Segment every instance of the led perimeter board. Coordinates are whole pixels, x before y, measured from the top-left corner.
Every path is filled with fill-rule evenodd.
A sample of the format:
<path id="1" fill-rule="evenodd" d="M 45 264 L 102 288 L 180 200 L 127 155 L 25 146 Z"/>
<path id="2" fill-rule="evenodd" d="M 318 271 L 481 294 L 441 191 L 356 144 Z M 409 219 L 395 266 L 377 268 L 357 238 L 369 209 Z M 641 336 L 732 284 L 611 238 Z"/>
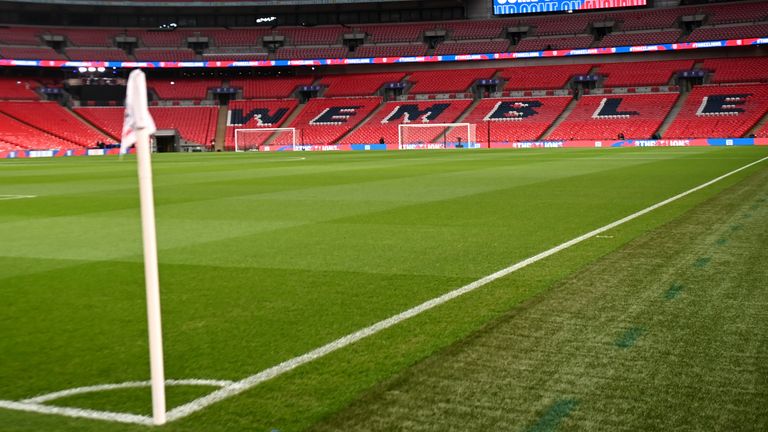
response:
<path id="1" fill-rule="evenodd" d="M 566 11 L 588 10 L 614 8 L 621 8 L 637 6 L 647 6 L 647 0 L 493 0 L 493 13 L 496 15 L 502 15 L 532 13 L 540 13 Z"/>

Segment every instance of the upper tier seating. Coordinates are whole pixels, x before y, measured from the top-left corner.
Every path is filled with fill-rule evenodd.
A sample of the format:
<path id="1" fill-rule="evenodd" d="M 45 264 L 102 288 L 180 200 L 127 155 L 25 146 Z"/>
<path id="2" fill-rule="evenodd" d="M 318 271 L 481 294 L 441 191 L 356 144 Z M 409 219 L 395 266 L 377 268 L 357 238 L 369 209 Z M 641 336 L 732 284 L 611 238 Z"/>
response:
<path id="1" fill-rule="evenodd" d="M 323 77 L 317 84 L 327 86 L 327 90 L 323 93 L 323 97 L 371 96 L 375 95 L 378 90 L 387 83 L 392 82 L 399 82 L 407 75 L 403 72 L 392 72 L 388 73 L 355 74 L 333 75 Z"/>
<path id="2" fill-rule="evenodd" d="M 311 59 L 334 58 L 343 58 L 347 56 L 348 49 L 344 46 L 325 46 L 323 47 L 282 47 L 277 49 L 274 57 L 277 59 Z"/>
<path id="3" fill-rule="evenodd" d="M 424 43 L 412 43 L 408 44 L 395 44 L 373 45 L 363 45 L 358 47 L 354 52 L 350 52 L 348 56 L 353 57 L 399 57 L 422 56 L 426 55 L 428 46 Z"/>
<path id="4" fill-rule="evenodd" d="M 568 116 L 550 135 L 548 139 L 558 140 L 577 139 L 593 139 L 602 140 L 616 139 L 619 134 L 623 133 L 627 139 L 648 139 L 656 132 L 678 98 L 678 94 L 664 93 L 665 94 L 603 95 L 585 96 L 581 98 L 574 109 Z"/>
<path id="5" fill-rule="evenodd" d="M 40 98 L 38 94 L 34 90 L 36 84 L 26 79 L 4 78 L 0 78 L 0 99 L 7 100 L 39 100 Z"/>
<path id="6" fill-rule="evenodd" d="M 368 34 L 368 42 L 377 43 L 396 43 L 419 42 L 424 31 L 435 27 L 435 24 L 413 23 L 404 23 L 402 24 L 370 24 L 355 26 L 355 31 Z"/>
<path id="7" fill-rule="evenodd" d="M 219 87 L 222 85 L 221 80 L 217 79 L 189 79 L 185 80 L 178 80 L 174 81 L 164 80 L 149 80 L 148 87 L 154 89 L 155 91 L 162 100 L 201 100 L 206 99 L 208 88 Z"/>
<path id="8" fill-rule="evenodd" d="M 419 71 L 413 72 L 406 80 L 415 83 L 408 92 L 411 94 L 418 94 L 437 93 L 441 94 L 450 93 L 460 93 L 468 90 L 473 83 L 479 79 L 488 79 L 492 78 L 497 69 L 460 69 L 458 70 L 441 70 Z"/>
<path id="9" fill-rule="evenodd" d="M 535 34 L 539 36 L 552 35 L 579 34 L 586 33 L 589 23 L 594 20 L 600 18 L 592 14 L 575 14 L 570 16 L 564 20 L 562 16 L 553 15 L 528 18 L 524 20 L 524 24 L 535 27 Z"/>
<path id="10" fill-rule="evenodd" d="M 768 3 L 764 1 L 757 1 L 749 3 L 744 3 L 708 5 L 705 10 L 709 17 L 708 23 L 713 24 L 752 22 L 762 21 L 768 18 Z"/>
<path id="11" fill-rule="evenodd" d="M 58 53 L 49 47 L 0 47 L 0 56 L 5 58 L 18 59 L 41 60 L 66 60 L 66 57 L 62 54 Z"/>
<path id="12" fill-rule="evenodd" d="M 55 28 L 47 31 L 48 34 L 65 36 L 72 45 L 80 47 L 110 47 L 114 46 L 114 37 L 124 32 L 118 29 L 80 28 Z"/>
<path id="13" fill-rule="evenodd" d="M 378 143 L 381 137 L 387 143 L 397 143 L 399 124 L 406 124 L 453 123 L 468 108 L 472 101 L 468 99 L 458 100 L 403 101 L 388 102 L 380 109 L 364 124 L 340 142 L 348 144 L 367 144 Z M 432 142 L 443 129 L 439 128 L 420 129 L 424 134 L 419 134 L 425 142 Z M 418 134 L 415 130 L 411 132 Z"/>
<path id="14" fill-rule="evenodd" d="M 564 110 L 567 104 L 571 101 L 571 97 L 544 97 L 540 98 L 501 98 L 483 99 L 463 121 L 476 124 L 476 138 L 478 142 L 486 142 L 488 138 L 488 131 L 490 127 L 490 141 L 495 142 L 508 142 L 537 140 Z"/>
<path id="15" fill-rule="evenodd" d="M 492 39 L 499 38 L 504 36 L 503 32 L 504 24 L 502 20 L 472 20 L 463 22 L 454 22 L 448 23 L 449 37 L 455 40 Z"/>
<path id="16" fill-rule="evenodd" d="M 714 71 L 714 75 L 711 79 L 712 83 L 764 82 L 768 81 L 768 57 L 751 57 L 749 58 L 730 58 L 708 59 L 703 62 L 702 69 L 707 70 Z"/>
<path id="17" fill-rule="evenodd" d="M 768 35 L 768 24 L 754 24 L 752 25 L 742 25 L 722 27 L 701 27 L 694 30 L 692 33 L 683 39 L 687 42 L 747 38 L 756 38 Z"/>
<path id="18" fill-rule="evenodd" d="M 200 30 L 202 34 L 209 36 L 212 40 L 212 44 L 217 47 L 261 47 L 260 42 L 262 37 L 270 32 L 268 28 L 232 28 L 230 29 L 208 29 Z"/>
<path id="19" fill-rule="evenodd" d="M 482 41 L 455 42 L 451 41 L 444 42 L 438 45 L 434 52 L 435 55 L 460 54 L 470 54 L 493 53 L 505 52 L 509 49 L 510 41 L 505 39 L 501 40 Z"/>
<path id="20" fill-rule="evenodd" d="M 681 110 L 666 132 L 664 138 L 695 138 L 740 137 L 747 133 L 768 110 L 768 85 L 745 85 L 700 86 L 693 89 Z"/>
<path id="21" fill-rule="evenodd" d="M 603 83 L 604 87 L 620 87 L 665 85 L 669 83 L 674 74 L 679 71 L 691 70 L 694 65 L 694 60 L 680 60 L 676 61 L 662 61 L 640 62 L 616 63 L 608 63 L 599 65 L 597 73 L 607 77 Z"/>
<path id="22" fill-rule="evenodd" d="M 56 136 L 72 144 L 83 146 L 93 146 L 96 142 L 105 140 L 104 136 L 75 117 L 68 111 L 54 102 L 35 101 L 37 102 L 0 102 L 0 111 L 9 116 L 32 127 Z"/>
<path id="23" fill-rule="evenodd" d="M 332 45 L 341 43 L 342 35 L 349 30 L 337 25 L 330 26 L 304 27 L 278 27 L 274 34 L 284 35 L 286 38 L 286 43 L 290 45 Z"/>
<path id="24" fill-rule="evenodd" d="M 584 48 L 589 47 L 593 40 L 593 36 L 589 35 L 576 35 L 578 36 L 566 37 L 527 38 L 520 40 L 513 50 L 517 52 L 537 51 L 548 50 L 563 50 Z"/>
<path id="25" fill-rule="evenodd" d="M 248 99 L 267 99 L 286 98 L 291 96 L 298 86 L 309 86 L 314 82 L 314 78 L 309 76 L 302 76 L 300 77 L 288 77 L 268 78 L 256 77 L 245 79 L 237 79 L 230 80 L 230 87 L 243 89 L 243 98 Z"/>
<path id="26" fill-rule="evenodd" d="M 129 36 L 137 37 L 141 42 L 141 46 L 156 48 L 181 48 L 186 38 L 193 34 L 192 30 L 177 29 L 173 31 L 152 31 L 140 29 L 131 29 L 125 33 Z"/>
<path id="27" fill-rule="evenodd" d="M 627 33 L 612 33 L 607 35 L 600 41 L 595 46 L 602 47 L 627 46 L 648 45 L 674 43 L 679 39 L 682 34 L 682 30 L 667 30 L 669 31 L 653 32 Z"/>
<path id="28" fill-rule="evenodd" d="M 333 144 L 342 136 L 366 118 L 381 102 L 381 97 L 365 97 L 361 98 L 321 98 L 311 99 L 304 107 L 299 115 L 287 126 L 298 128 L 302 144 L 322 145 Z"/>
<path id="29" fill-rule="evenodd" d="M 574 75 L 581 75 L 588 74 L 592 66 L 588 64 L 577 64 L 575 65 L 530 66 L 513 67 L 500 69 L 499 76 L 507 81 L 503 90 L 523 90 L 546 89 L 563 89 Z"/>
<path id="30" fill-rule="evenodd" d="M 72 60 L 82 60 L 105 61 L 132 61 L 131 57 L 126 54 L 122 49 L 116 48 L 82 48 L 72 47 L 65 50 L 67 56 Z"/>
<path id="31" fill-rule="evenodd" d="M 230 102 L 225 147 L 233 150 L 235 143 L 234 138 L 236 129 L 280 128 L 298 105 L 298 101 L 294 99 L 283 99 L 279 100 L 238 100 Z M 246 137 L 241 135 L 246 142 L 239 142 L 243 146 L 264 145 L 273 135 L 265 133 L 263 134 L 251 134 Z"/>
<path id="32" fill-rule="evenodd" d="M 689 15 L 695 12 L 695 8 L 689 7 L 687 8 L 647 9 L 636 11 L 624 11 L 606 12 L 606 14 L 617 20 L 621 21 L 620 29 L 623 31 L 642 30 L 661 29 L 667 29 L 676 27 L 677 21 L 681 15 Z"/>
<path id="33" fill-rule="evenodd" d="M 8 150 L 27 149 L 81 149 L 82 147 L 72 142 L 60 138 L 21 122 L 5 114 L 0 109 L 0 140 L 6 144 L 5 146 Z"/>
<path id="34" fill-rule="evenodd" d="M 11 45 L 39 45 L 43 42 L 39 36 L 41 30 L 37 28 L 21 27 L 13 27 L 9 28 L 0 28 L 0 43 Z"/>
<path id="35" fill-rule="evenodd" d="M 138 48 L 133 52 L 137 61 L 164 61 L 169 62 L 192 61 L 196 60 L 196 53 L 191 49 L 186 48 L 168 49 L 160 49 Z"/>

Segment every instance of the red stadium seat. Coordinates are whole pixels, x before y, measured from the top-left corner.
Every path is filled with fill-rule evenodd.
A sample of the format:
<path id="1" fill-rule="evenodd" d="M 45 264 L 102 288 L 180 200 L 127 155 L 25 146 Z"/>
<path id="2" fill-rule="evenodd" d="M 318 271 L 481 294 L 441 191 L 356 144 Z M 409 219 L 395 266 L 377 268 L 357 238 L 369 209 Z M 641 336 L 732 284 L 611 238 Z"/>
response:
<path id="1" fill-rule="evenodd" d="M 541 98 L 495 98 L 482 100 L 470 113 L 464 121 L 476 124 L 476 138 L 478 142 L 487 142 L 490 128 L 490 142 L 509 142 L 537 140 L 558 117 L 563 111 L 572 98 L 568 97 L 543 97 Z"/>
<path id="2" fill-rule="evenodd" d="M 382 102 L 380 97 L 363 97 L 361 98 L 321 98 L 311 99 L 303 108 L 301 112 L 287 127 L 296 127 L 300 138 L 300 142 L 304 144 L 322 145 L 335 144 L 341 136 L 349 131 L 366 118 Z"/>
<path id="3" fill-rule="evenodd" d="M 507 81 L 503 90 L 521 90 L 544 89 L 561 89 L 565 87 L 571 78 L 575 75 L 581 75 L 588 74 L 593 66 L 587 64 L 579 64 L 575 65 L 530 66 L 526 66 L 505 68 L 500 70 L 499 77 Z"/>
<path id="4" fill-rule="evenodd" d="M 694 69 L 694 60 L 679 60 L 675 61 L 628 62 L 599 64 L 597 74 L 605 76 L 604 87 L 616 87 L 647 86 L 664 85 L 668 84 L 676 72 Z"/>
<path id="5" fill-rule="evenodd" d="M 300 77 L 288 77 L 268 78 L 256 77 L 245 79 L 236 79 L 230 80 L 230 87 L 243 89 L 243 97 L 246 99 L 270 99 L 291 97 L 297 87 L 302 86 L 311 85 L 314 81 L 313 77 L 304 76 Z"/>
<path id="6" fill-rule="evenodd" d="M 460 69 L 458 70 L 440 70 L 418 71 L 412 73 L 406 80 L 415 84 L 408 92 L 412 94 L 438 93 L 438 94 L 466 92 L 474 82 L 480 79 L 491 79 L 496 72 L 496 69 Z"/>
<path id="7" fill-rule="evenodd" d="M 297 99 L 281 99 L 279 100 L 242 100 L 230 102 L 227 129 L 226 142 L 225 147 L 229 149 L 234 149 L 234 135 L 236 129 L 275 128 L 281 127 L 298 105 Z M 263 144 L 267 136 L 263 136 L 260 142 L 251 144 Z M 257 111 L 263 111 L 266 114 L 262 114 Z"/>
<path id="8" fill-rule="evenodd" d="M 403 72 L 391 72 L 392 73 L 356 74 L 330 75 L 320 79 L 318 85 L 327 86 L 327 90 L 323 93 L 323 97 L 369 96 L 374 96 L 387 82 L 399 82 L 407 75 Z"/>

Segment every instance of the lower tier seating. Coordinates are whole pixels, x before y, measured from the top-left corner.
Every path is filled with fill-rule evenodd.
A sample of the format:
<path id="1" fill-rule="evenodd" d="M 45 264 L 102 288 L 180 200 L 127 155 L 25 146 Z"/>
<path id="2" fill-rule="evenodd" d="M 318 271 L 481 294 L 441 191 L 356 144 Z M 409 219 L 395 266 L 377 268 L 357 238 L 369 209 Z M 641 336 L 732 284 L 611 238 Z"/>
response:
<path id="1" fill-rule="evenodd" d="M 729 85 L 727 86 L 701 86 L 693 89 L 679 113 L 666 132 L 664 138 L 742 137 L 768 112 L 768 86 L 762 85 Z"/>
<path id="2" fill-rule="evenodd" d="M 489 139 L 493 142 L 508 142 L 537 140 L 564 110 L 572 97 L 544 97 L 540 98 L 523 98 L 483 99 L 463 121 L 476 124 L 476 141 L 486 143 Z"/>
<path id="3" fill-rule="evenodd" d="M 562 123 L 547 137 L 554 140 L 583 139 L 616 139 L 621 133 L 628 139 L 648 139 L 656 132 L 678 98 L 678 94 L 668 93 L 661 94 L 617 95 L 608 96 L 600 95 L 582 97 L 574 109 Z"/>
<path id="4" fill-rule="evenodd" d="M 297 128 L 301 143 L 322 145 L 336 143 L 341 136 L 349 131 L 366 118 L 381 102 L 381 97 L 363 97 L 361 98 L 336 98 L 332 99 L 320 98 L 310 100 L 303 108 L 300 114 L 287 126 Z"/>

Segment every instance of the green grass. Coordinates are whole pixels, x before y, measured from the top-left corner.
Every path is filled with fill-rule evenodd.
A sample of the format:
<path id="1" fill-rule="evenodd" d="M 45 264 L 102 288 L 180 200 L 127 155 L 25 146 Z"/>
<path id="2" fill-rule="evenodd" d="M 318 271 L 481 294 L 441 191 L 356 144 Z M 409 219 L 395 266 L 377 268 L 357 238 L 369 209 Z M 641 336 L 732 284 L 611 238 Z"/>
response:
<path id="1" fill-rule="evenodd" d="M 420 152 L 352 154 L 157 155 L 154 165 L 167 378 L 241 379 L 467 283 L 767 155 L 768 148 L 690 149 L 647 149 Z M 38 198 L 0 202 L 0 294 L 0 399 L 16 400 L 73 387 L 149 379 L 135 162 L 109 158 L 7 161 L 0 166 L 0 194 L 32 194 Z M 443 306 L 163 428 L 168 431 L 303 430 L 349 405 L 366 391 L 459 340 L 632 239 L 671 220 L 764 167 L 757 166 L 610 232 L 611 238 L 592 239 Z M 0 410 L 0 431 L 139 431 L 142 427 Z M 148 391 L 124 390 L 56 401 L 62 405 L 149 414 Z M 723 234 L 744 232 L 749 224 L 760 222 L 760 206 L 747 219 L 729 222 Z M 200 389 L 176 388 L 170 398 L 175 405 L 195 397 Z M 610 334 L 612 347 L 628 329 L 644 326 L 628 322 Z M 655 331 L 649 326 L 626 352 L 641 346 Z M 671 304 L 685 298 L 691 290 L 687 287 L 671 301 L 661 291 L 656 298 Z M 543 412 L 568 394 L 529 408 Z M 710 271 L 717 262 L 715 257 L 702 269 L 689 262 L 692 271 Z M 584 404 L 576 397 L 573 410 L 580 413 Z"/>

